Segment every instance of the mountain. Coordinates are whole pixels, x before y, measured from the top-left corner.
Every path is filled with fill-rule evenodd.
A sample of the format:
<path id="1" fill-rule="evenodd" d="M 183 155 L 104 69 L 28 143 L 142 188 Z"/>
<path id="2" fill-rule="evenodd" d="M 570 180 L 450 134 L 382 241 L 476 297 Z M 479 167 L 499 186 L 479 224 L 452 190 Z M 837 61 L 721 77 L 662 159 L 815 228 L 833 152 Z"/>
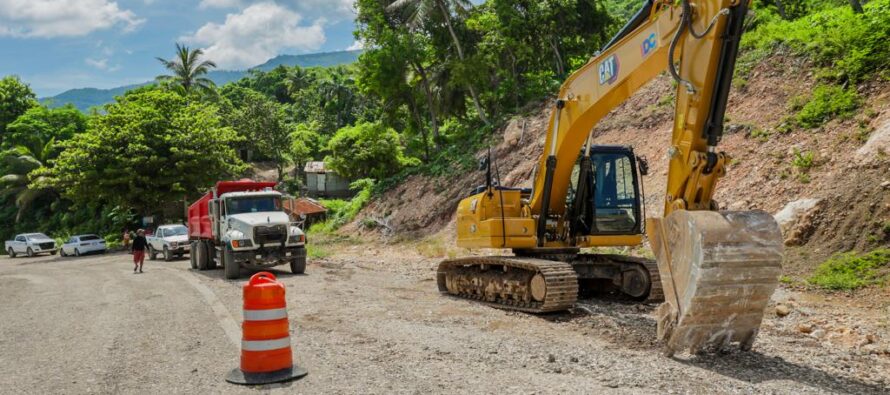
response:
<path id="1" fill-rule="evenodd" d="M 342 51 L 296 55 L 280 55 L 264 63 L 245 70 L 216 70 L 209 72 L 207 76 L 219 86 L 236 81 L 248 75 L 251 70 L 269 71 L 279 66 L 326 67 L 354 63 L 362 51 L 356 50 L 352 51 Z M 126 91 L 152 83 L 148 81 L 143 83 L 129 85 L 108 89 L 86 88 L 71 89 L 55 96 L 39 99 L 50 107 L 57 107 L 70 103 L 82 111 L 86 111 L 92 107 L 102 105 L 113 101 L 115 96 L 123 95 Z"/>

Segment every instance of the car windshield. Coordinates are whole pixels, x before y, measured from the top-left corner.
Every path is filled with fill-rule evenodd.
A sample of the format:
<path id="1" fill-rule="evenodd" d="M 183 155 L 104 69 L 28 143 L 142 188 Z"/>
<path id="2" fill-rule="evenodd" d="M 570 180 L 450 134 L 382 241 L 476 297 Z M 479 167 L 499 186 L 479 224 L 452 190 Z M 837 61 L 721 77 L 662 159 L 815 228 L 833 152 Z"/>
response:
<path id="1" fill-rule="evenodd" d="M 281 203 L 279 197 L 275 196 L 254 196 L 252 197 L 233 198 L 227 200 L 226 205 L 228 215 L 255 212 L 260 212 L 281 211 Z"/>
<path id="2" fill-rule="evenodd" d="M 79 236 L 80 241 L 88 241 L 99 240 L 100 238 L 96 235 L 85 235 L 83 236 Z"/>
<path id="3" fill-rule="evenodd" d="M 37 233 L 35 234 L 31 234 L 26 236 L 28 240 L 43 240 L 50 239 L 49 237 L 41 233 Z"/>
<path id="4" fill-rule="evenodd" d="M 164 231 L 164 237 L 171 236 L 186 235 L 187 233 L 187 228 L 184 226 L 179 226 L 175 227 L 167 228 Z"/>

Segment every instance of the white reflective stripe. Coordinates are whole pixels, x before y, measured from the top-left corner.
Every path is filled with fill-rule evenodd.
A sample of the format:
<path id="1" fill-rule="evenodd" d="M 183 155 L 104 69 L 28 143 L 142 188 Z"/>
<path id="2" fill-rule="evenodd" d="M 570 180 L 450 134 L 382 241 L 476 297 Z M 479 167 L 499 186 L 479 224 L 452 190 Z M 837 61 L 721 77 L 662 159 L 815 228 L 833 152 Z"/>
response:
<path id="1" fill-rule="evenodd" d="M 243 317 L 245 321 L 262 321 L 282 319 L 288 317 L 286 308 L 281 308 L 277 309 L 253 310 L 243 310 Z"/>
<path id="2" fill-rule="evenodd" d="M 280 338 L 281 339 L 252 341 L 250 340 L 242 340 L 241 348 L 245 351 L 267 351 L 280 349 L 290 347 L 290 337 Z"/>

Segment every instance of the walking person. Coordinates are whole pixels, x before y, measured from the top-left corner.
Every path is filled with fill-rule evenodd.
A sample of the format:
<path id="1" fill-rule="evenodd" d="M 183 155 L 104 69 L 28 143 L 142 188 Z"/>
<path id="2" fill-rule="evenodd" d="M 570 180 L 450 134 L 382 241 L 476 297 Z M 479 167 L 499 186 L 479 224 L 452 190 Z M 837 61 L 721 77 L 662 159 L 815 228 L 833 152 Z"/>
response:
<path id="1" fill-rule="evenodd" d="M 142 267 L 144 262 L 145 254 L 145 250 L 147 247 L 147 242 L 145 236 L 145 232 L 142 228 L 136 231 L 136 236 L 132 244 L 133 255 L 134 269 L 134 273 L 138 272 L 143 273 Z"/>

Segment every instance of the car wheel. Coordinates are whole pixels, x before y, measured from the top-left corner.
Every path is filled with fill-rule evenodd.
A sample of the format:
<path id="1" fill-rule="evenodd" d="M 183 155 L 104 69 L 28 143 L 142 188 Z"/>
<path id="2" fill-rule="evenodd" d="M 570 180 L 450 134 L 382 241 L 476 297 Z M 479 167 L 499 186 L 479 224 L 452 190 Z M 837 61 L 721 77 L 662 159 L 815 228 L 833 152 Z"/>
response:
<path id="1" fill-rule="evenodd" d="M 155 260 L 156 258 L 156 254 L 154 249 L 150 246 L 148 248 L 148 254 L 149 260 Z"/>
<path id="2" fill-rule="evenodd" d="M 59 250 L 54 250 L 49 253 L 52 255 L 56 255 L 58 251 Z"/>
<path id="3" fill-rule="evenodd" d="M 75 249 L 74 251 L 74 255 L 77 257 L 81 256 L 81 254 L 79 250 L 80 249 Z"/>
<path id="4" fill-rule="evenodd" d="M 29 257 L 33 257 L 35 255 L 33 251 L 29 246 L 26 251 L 27 256 Z"/>
<path id="5" fill-rule="evenodd" d="M 164 246 L 163 249 L 163 255 L 164 261 L 168 262 L 172 260 L 172 255 L 169 250 L 167 246 Z"/>
<path id="6" fill-rule="evenodd" d="M 63 248 L 62 247 L 59 251 L 61 256 L 63 257 L 67 257 L 67 254 Z"/>
<path id="7" fill-rule="evenodd" d="M 8 253 L 11 258 L 15 258 L 17 256 L 14 250 L 10 247 L 8 250 Z"/>

